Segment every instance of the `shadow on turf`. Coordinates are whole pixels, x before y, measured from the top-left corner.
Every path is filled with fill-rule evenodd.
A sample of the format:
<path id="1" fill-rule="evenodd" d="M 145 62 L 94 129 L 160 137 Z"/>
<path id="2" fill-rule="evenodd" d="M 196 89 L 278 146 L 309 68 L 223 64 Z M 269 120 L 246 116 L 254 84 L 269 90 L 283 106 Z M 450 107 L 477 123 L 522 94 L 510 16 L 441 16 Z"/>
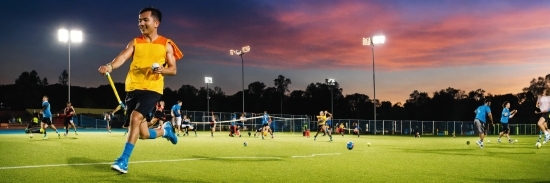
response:
<path id="1" fill-rule="evenodd" d="M 120 176 L 125 176 L 125 182 L 160 182 L 158 181 L 167 182 L 190 182 L 205 183 L 204 181 L 194 180 L 176 179 L 171 177 L 161 176 L 154 174 L 141 174 L 134 176 L 137 174 L 130 174 L 133 172 L 129 172 L 129 174 L 122 174 L 115 172 L 111 169 L 109 164 L 92 164 L 87 167 L 94 167 L 95 171 L 106 172 L 113 172 L 113 175 Z M 115 160 L 95 159 L 86 158 L 78 157 L 72 157 L 68 159 L 67 163 L 70 164 L 94 163 L 102 163 L 114 161 Z M 94 177 L 93 179 L 100 182 L 107 181 L 107 182 L 112 181 L 112 177 Z M 72 167 L 81 169 L 82 166 L 70 166 Z M 106 178 L 103 180 L 97 180 L 97 178 Z"/>
<path id="2" fill-rule="evenodd" d="M 103 159 L 102 160 L 85 158 L 81 157 L 71 157 L 67 159 L 67 164 L 73 164 L 92 163 L 101 163 L 114 161 L 114 159 L 107 160 Z M 103 164 L 93 164 L 88 166 L 92 167 L 98 170 L 109 170 L 109 165 Z M 82 167 L 80 166 L 70 166 L 73 167 Z"/>
<path id="3" fill-rule="evenodd" d="M 265 158 L 221 158 L 215 157 L 197 156 L 196 155 L 191 157 L 196 158 L 202 158 L 206 160 L 216 161 L 233 162 L 250 161 L 263 162 L 282 161 L 283 161 L 283 157 L 278 157 L 279 159 L 267 157 Z M 272 157 L 276 157 L 278 156 L 274 156 Z"/>

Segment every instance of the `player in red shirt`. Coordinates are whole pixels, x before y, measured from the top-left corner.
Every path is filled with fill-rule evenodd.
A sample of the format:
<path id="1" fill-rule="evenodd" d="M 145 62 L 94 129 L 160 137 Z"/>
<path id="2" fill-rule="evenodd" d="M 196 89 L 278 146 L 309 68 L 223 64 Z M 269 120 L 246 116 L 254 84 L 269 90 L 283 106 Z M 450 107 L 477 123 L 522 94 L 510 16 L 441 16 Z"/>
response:
<path id="1" fill-rule="evenodd" d="M 149 127 L 153 127 L 158 121 L 159 123 L 159 128 L 162 127 L 163 124 L 166 119 L 165 115 L 163 111 L 164 111 L 164 107 L 165 105 L 164 101 L 160 100 L 162 101 L 157 102 L 155 109 L 156 107 L 156 109 L 152 119 L 150 123 L 149 121 Z"/>
<path id="2" fill-rule="evenodd" d="M 73 118 L 74 114 L 75 116 L 75 111 L 72 105 L 71 106 L 71 102 L 67 102 L 67 105 L 65 109 L 64 110 L 65 119 L 64 120 L 64 127 L 66 131 L 64 134 L 64 136 L 68 136 L 69 126 L 70 124 L 74 129 L 75 134 L 78 135 L 75 124 L 74 125 Z"/>

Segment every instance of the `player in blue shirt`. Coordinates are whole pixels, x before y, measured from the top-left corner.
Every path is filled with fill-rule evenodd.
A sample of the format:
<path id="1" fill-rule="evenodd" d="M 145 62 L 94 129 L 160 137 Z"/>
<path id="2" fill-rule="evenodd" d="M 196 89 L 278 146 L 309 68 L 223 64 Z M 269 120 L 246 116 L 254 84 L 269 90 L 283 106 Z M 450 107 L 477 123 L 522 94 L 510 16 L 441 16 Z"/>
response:
<path id="1" fill-rule="evenodd" d="M 52 114 L 50 110 L 50 105 L 48 101 L 48 96 L 43 96 L 42 101 L 42 109 L 40 112 L 41 115 L 42 113 L 41 128 L 41 132 L 45 133 L 44 134 L 43 140 L 48 139 L 46 130 L 45 129 L 49 127 L 53 129 L 54 129 L 58 136 L 59 139 L 60 137 L 60 135 L 54 124 L 52 124 Z"/>
<path id="2" fill-rule="evenodd" d="M 264 111 L 262 118 L 262 131 L 263 129 L 262 133 L 262 139 L 264 139 L 264 135 L 263 134 L 267 134 L 265 133 L 270 132 L 271 134 L 272 139 L 273 137 L 273 133 L 270 128 L 270 125 L 271 121 L 269 115 L 268 116 L 267 111 Z"/>
<path id="3" fill-rule="evenodd" d="M 492 125 L 493 125 L 493 121 L 491 111 L 489 105 L 490 107 L 491 102 L 489 99 L 485 99 L 484 104 L 484 105 L 479 106 L 474 112 L 476 113 L 476 117 L 474 121 L 474 125 L 475 124 L 479 134 L 480 140 L 475 143 L 481 147 L 479 148 L 483 148 L 483 142 L 485 134 L 485 126 L 487 123 L 487 115 L 491 124 Z"/>
<path id="4" fill-rule="evenodd" d="M 507 101 L 506 100 L 503 104 L 503 110 L 501 114 L 501 118 L 502 130 L 499 135 L 498 142 L 501 143 L 500 138 L 505 134 L 508 139 L 509 143 L 510 143 L 514 142 L 510 139 L 509 134 L 510 130 L 508 124 L 509 118 L 512 118 L 517 112 L 517 110 L 513 110 L 511 113 L 509 109 L 510 107 L 510 103 Z"/>
<path id="5" fill-rule="evenodd" d="M 181 128 L 181 120 L 182 122 L 181 113 L 181 109 L 182 101 L 180 100 L 178 100 L 177 104 L 173 105 L 171 109 L 172 123 L 174 124 L 171 126 L 177 126 L 177 136 L 180 136 Z"/>

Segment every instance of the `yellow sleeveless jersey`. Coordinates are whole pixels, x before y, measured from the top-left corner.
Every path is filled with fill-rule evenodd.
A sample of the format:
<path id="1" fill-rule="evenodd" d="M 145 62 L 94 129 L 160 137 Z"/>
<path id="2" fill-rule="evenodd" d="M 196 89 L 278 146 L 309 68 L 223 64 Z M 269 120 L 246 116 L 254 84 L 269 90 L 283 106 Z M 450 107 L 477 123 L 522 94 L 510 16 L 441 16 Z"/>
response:
<path id="1" fill-rule="evenodd" d="M 146 90 L 155 92 L 163 95 L 164 83 L 164 76 L 161 74 L 153 74 L 152 66 L 155 62 L 162 66 L 166 63 L 166 44 L 170 43 L 173 48 L 174 56 L 177 60 L 184 56 L 182 53 L 173 41 L 162 36 L 160 36 L 152 42 L 148 42 L 144 35 L 133 39 L 134 47 L 133 59 L 126 79 L 125 88 L 126 92 L 137 90 Z"/>
<path id="2" fill-rule="evenodd" d="M 318 125 L 324 125 L 326 123 L 327 119 L 327 117 L 325 116 L 317 116 L 318 120 Z"/>

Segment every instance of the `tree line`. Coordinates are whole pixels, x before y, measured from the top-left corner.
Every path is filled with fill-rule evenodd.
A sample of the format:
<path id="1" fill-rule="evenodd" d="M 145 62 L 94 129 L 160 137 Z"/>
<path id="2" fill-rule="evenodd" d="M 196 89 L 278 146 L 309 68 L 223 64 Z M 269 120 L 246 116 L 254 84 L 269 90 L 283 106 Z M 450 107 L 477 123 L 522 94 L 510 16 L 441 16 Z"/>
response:
<path id="1" fill-rule="evenodd" d="M 533 78 L 521 93 L 493 95 L 480 88 L 469 92 L 450 87 L 431 93 L 413 90 L 404 104 L 397 102 L 374 100 L 367 95 L 358 93 L 344 95 L 338 83 L 331 85 L 324 83 L 311 83 L 303 90 L 289 91 L 288 86 L 292 84 L 291 79 L 280 75 L 268 84 L 258 81 L 250 83 L 244 91 L 245 103 L 245 112 L 267 112 L 277 114 L 315 115 L 321 110 L 331 110 L 331 89 L 334 99 L 334 112 L 335 118 L 344 119 L 373 119 L 374 104 L 376 104 L 377 120 L 414 120 L 437 121 L 472 121 L 475 115 L 474 111 L 487 97 L 492 100 L 491 110 L 495 123 L 499 121 L 503 101 L 510 101 L 512 108 L 519 111 L 510 123 L 533 123 L 540 117 L 533 113 L 537 110 L 535 106 L 537 98 L 548 85 L 550 74 L 543 77 Z M 67 82 L 68 74 L 64 70 L 60 75 L 56 84 L 49 84 L 47 78 L 40 78 L 35 70 L 28 72 L 24 72 L 15 80 L 15 84 L 0 85 L 1 96 L 0 105 L 1 109 L 22 110 L 29 108 L 40 108 L 42 95 L 47 95 L 51 98 L 50 102 L 53 111 L 62 110 L 67 100 Z M 183 101 L 182 109 L 193 111 L 206 111 L 207 105 L 207 91 L 210 97 L 210 111 L 242 112 L 242 91 L 229 95 L 224 92 L 220 87 L 209 88 L 201 87 L 197 88 L 193 86 L 184 84 L 178 89 L 165 88 L 161 99 L 165 101 L 167 109 L 179 100 Z M 110 85 L 101 85 L 96 87 L 71 86 L 71 97 L 73 106 L 85 108 L 114 108 L 118 105 Z M 121 98 L 125 98 L 124 83 L 114 83 Z"/>

